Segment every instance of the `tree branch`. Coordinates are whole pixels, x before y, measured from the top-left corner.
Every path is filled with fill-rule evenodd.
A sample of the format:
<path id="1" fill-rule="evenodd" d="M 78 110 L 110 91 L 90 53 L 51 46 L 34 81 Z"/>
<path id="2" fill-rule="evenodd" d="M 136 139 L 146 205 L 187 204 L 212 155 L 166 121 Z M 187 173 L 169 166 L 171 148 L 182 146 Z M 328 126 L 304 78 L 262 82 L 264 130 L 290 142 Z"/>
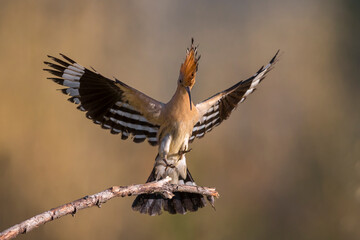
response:
<path id="1" fill-rule="evenodd" d="M 9 228 L 0 233 L 0 240 L 5 240 L 14 238 L 21 233 L 24 234 L 46 223 L 69 214 L 75 215 L 80 210 L 95 206 L 101 207 L 102 204 L 115 197 L 122 197 L 142 194 L 147 193 L 160 193 L 166 198 L 170 199 L 174 196 L 173 192 L 182 192 L 197 193 L 206 196 L 212 205 L 214 197 L 218 198 L 219 196 L 218 192 L 213 188 L 202 187 L 198 186 L 178 185 L 168 184 L 172 179 L 168 177 L 156 182 L 152 182 L 144 184 L 124 186 L 114 186 L 101 192 L 88 196 L 82 198 L 42 213 Z"/>

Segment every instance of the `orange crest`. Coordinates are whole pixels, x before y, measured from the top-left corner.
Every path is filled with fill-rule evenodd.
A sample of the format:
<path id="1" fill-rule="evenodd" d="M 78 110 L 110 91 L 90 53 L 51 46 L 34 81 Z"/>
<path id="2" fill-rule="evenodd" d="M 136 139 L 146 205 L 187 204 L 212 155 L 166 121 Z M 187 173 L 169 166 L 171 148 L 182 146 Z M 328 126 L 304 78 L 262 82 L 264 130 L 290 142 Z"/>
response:
<path id="1" fill-rule="evenodd" d="M 187 49 L 187 53 L 186 58 L 184 62 L 181 66 L 180 73 L 180 77 L 182 80 L 184 86 L 188 86 L 192 87 L 194 85 L 196 72 L 198 68 L 198 62 L 200 58 L 200 54 L 198 57 L 197 54 L 197 47 L 194 47 L 193 44 L 194 40 L 192 38 L 192 43 L 190 49 Z"/>

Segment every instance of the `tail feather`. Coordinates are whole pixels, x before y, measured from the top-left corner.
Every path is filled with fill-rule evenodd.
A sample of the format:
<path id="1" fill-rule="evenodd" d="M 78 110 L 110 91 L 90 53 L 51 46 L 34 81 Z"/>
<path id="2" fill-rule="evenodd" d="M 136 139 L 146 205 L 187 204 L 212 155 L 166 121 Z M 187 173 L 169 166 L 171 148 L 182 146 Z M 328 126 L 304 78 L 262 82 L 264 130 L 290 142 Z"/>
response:
<path id="1" fill-rule="evenodd" d="M 166 199 L 160 194 L 142 194 L 137 196 L 133 203 L 132 208 L 134 211 L 138 211 L 143 214 L 148 214 L 152 216 L 158 215 L 162 214 L 162 210 L 169 212 L 171 214 L 184 214 L 187 212 L 192 212 L 196 211 L 200 208 L 204 207 L 206 204 L 204 197 L 200 194 L 180 192 L 174 192 L 174 197 L 171 199 Z M 194 181 L 189 171 L 187 169 L 187 176 L 184 182 L 186 183 L 190 182 L 193 183 Z M 155 171 L 153 170 L 148 179 L 147 182 L 155 181 Z"/>

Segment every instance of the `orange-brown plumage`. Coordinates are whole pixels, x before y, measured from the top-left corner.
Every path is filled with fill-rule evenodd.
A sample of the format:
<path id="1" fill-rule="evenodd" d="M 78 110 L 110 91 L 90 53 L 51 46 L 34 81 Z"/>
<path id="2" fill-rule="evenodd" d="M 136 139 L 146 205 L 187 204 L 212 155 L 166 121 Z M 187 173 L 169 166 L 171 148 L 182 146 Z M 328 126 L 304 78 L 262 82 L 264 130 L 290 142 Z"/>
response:
<path id="1" fill-rule="evenodd" d="M 192 38 L 192 43 L 190 49 L 187 50 L 187 53 L 186 58 L 180 69 L 180 74 L 179 78 L 181 82 L 185 87 L 189 87 L 191 88 L 195 83 L 195 77 L 198 66 L 198 62 L 201 56 L 197 56 L 197 47 L 193 47 L 193 40 Z"/>

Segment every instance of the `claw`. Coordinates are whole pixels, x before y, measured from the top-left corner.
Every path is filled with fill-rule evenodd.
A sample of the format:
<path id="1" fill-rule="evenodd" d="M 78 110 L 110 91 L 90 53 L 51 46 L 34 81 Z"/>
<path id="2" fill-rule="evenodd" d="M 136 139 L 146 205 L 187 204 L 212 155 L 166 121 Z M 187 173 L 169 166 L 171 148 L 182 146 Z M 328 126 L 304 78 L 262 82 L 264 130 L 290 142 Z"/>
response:
<path id="1" fill-rule="evenodd" d="M 170 167 L 171 168 L 175 168 L 175 165 L 173 164 L 169 164 L 165 158 L 163 160 L 166 166 L 166 168 Z"/>
<path id="2" fill-rule="evenodd" d="M 187 150 L 179 150 L 178 154 L 180 155 L 180 156 L 189 152 L 193 149 L 191 148 Z"/>

